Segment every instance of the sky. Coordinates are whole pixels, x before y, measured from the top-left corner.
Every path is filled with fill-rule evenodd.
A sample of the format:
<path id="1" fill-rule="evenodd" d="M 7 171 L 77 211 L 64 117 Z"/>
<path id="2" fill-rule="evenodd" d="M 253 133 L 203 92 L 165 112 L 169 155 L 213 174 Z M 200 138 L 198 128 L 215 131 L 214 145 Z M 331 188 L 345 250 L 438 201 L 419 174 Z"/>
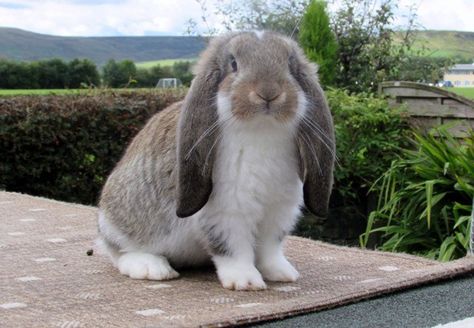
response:
<path id="1" fill-rule="evenodd" d="M 198 0 L 49 0 L 0 0 L 0 26 L 7 27 L 14 27 L 39 33 L 66 36 L 126 36 L 163 35 L 183 35 L 186 30 L 187 22 L 190 18 L 199 23 L 198 28 L 202 33 L 207 31 L 200 17 L 202 13 Z M 418 22 L 421 28 L 428 29 L 445 30 L 474 31 L 474 0 L 399 0 L 399 7 L 397 23 L 403 24 L 402 16 L 406 11 L 407 5 L 414 4 L 417 8 Z M 212 13 L 213 2 L 227 0 L 201 0 L 207 4 L 208 12 Z M 211 15 L 209 24 L 214 26 L 219 20 Z"/>

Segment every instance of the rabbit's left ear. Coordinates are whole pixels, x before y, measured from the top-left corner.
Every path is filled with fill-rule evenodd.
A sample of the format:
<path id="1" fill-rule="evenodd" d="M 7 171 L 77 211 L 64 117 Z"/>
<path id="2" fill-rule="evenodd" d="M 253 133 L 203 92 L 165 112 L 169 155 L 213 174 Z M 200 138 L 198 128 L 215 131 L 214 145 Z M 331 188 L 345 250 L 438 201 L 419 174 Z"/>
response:
<path id="1" fill-rule="evenodd" d="M 214 148 L 218 131 L 218 119 L 216 99 L 219 84 L 222 78 L 223 74 L 219 58 L 224 46 L 233 35 L 227 35 L 213 40 L 201 57 L 195 70 L 196 76 L 184 101 L 178 125 L 177 138 L 177 162 L 176 213 L 179 218 L 188 217 L 199 211 L 207 202 L 212 191 L 212 167 L 214 163 Z"/>
<path id="2" fill-rule="evenodd" d="M 290 59 L 290 65 L 292 73 L 295 78 L 304 92 L 307 102 L 307 107 L 304 117 L 299 124 L 297 136 L 297 140 L 300 163 L 300 176 L 303 182 L 304 200 L 307 209 L 317 216 L 324 217 L 328 215 L 329 200 L 332 188 L 335 157 L 335 140 L 332 116 L 323 92 L 318 81 L 316 67 L 308 61 L 298 49 Z"/>

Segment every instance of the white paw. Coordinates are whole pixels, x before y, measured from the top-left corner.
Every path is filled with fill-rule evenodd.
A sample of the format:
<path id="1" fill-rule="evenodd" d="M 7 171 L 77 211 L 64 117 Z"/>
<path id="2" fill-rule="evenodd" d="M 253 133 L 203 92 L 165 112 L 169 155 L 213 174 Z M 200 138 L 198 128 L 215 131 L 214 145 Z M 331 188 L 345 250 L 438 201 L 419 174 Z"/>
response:
<path id="1" fill-rule="evenodd" d="M 121 255 L 117 264 L 119 270 L 121 274 L 126 275 L 133 279 L 163 280 L 176 278 L 180 275 L 171 267 L 166 258 L 146 253 L 131 252 Z"/>
<path id="2" fill-rule="evenodd" d="M 260 273 L 253 264 L 245 264 L 247 265 L 226 263 L 226 265 L 219 265 L 216 261 L 217 269 L 217 273 L 220 281 L 223 287 L 228 289 L 235 290 L 261 290 L 266 289 L 266 285 L 262 278 Z"/>
<path id="3" fill-rule="evenodd" d="M 269 281 L 288 282 L 293 282 L 297 280 L 299 276 L 298 271 L 290 264 L 286 258 L 282 256 L 274 259 L 273 261 L 265 263 L 261 265 L 257 265 L 264 278 Z"/>

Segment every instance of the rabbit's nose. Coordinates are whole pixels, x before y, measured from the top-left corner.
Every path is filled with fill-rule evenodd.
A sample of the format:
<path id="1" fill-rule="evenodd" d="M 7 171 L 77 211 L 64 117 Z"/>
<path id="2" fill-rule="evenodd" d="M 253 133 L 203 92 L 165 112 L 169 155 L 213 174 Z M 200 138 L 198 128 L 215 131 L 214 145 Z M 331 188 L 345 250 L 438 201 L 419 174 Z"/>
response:
<path id="1" fill-rule="evenodd" d="M 272 101 L 277 99 L 280 95 L 281 93 L 274 94 L 268 95 L 267 94 L 263 95 L 261 93 L 257 92 L 256 91 L 257 96 L 263 100 L 268 103 L 272 102 Z"/>
<path id="2" fill-rule="evenodd" d="M 277 99 L 281 94 L 281 88 L 277 83 L 273 83 L 273 84 L 261 86 L 255 90 L 256 95 L 263 100 L 268 103 L 269 103 Z"/>

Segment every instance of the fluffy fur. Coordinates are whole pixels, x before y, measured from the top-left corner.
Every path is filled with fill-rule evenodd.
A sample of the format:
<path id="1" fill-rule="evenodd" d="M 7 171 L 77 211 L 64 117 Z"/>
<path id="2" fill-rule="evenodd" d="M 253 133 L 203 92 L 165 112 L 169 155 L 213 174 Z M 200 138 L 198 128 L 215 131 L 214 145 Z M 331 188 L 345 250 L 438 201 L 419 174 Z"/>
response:
<path id="1" fill-rule="evenodd" d="M 295 224 L 304 201 L 307 207 L 316 214 L 325 214 L 332 184 L 332 173 L 334 162 L 334 138 L 331 116 L 317 79 L 315 67 L 307 61 L 294 42 L 271 32 L 227 34 L 214 40 L 203 54 L 196 68 L 196 76 L 184 101 L 173 105 L 153 117 L 134 139 L 108 179 L 101 194 L 99 221 L 100 241 L 121 273 L 136 279 L 162 280 L 175 278 L 179 275 L 172 267 L 204 264 L 212 260 L 216 267 L 219 279 L 225 288 L 241 290 L 266 288 L 265 281 L 295 281 L 299 273 L 285 258 L 282 249 L 282 241 Z"/>

